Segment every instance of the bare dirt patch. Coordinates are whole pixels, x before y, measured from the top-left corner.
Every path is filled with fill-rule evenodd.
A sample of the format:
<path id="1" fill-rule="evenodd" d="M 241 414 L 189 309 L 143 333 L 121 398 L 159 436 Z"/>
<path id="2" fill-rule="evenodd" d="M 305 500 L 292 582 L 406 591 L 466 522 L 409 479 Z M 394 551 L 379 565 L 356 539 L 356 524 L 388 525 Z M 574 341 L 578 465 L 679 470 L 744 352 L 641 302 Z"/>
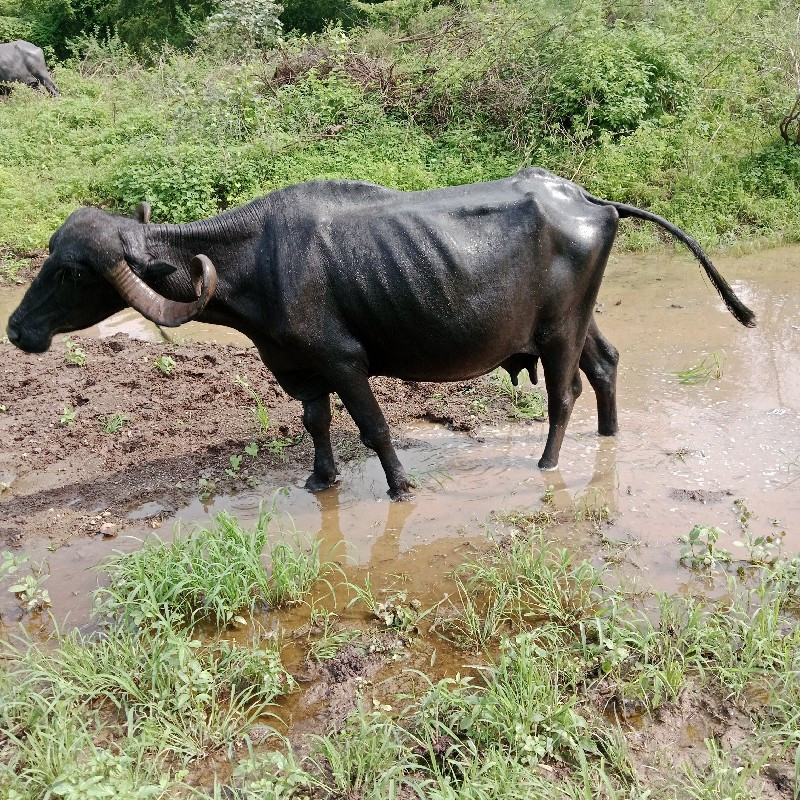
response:
<path id="1" fill-rule="evenodd" d="M 121 532 L 129 513 L 137 509 L 138 521 L 151 516 L 154 525 L 223 478 L 226 492 L 262 481 L 280 485 L 302 481 L 312 466 L 313 448 L 301 424 L 301 404 L 285 395 L 252 349 L 208 344 L 162 345 L 139 342 L 120 335 L 106 340 L 72 338 L 86 358 L 82 366 L 67 363 L 63 340 L 41 355 L 26 354 L 7 344 L 0 346 L 0 540 L 7 546 L 31 537 L 50 537 L 55 545 L 75 535 Z M 376 377 L 371 384 L 395 435 L 401 435 L 403 423 L 432 418 L 459 430 L 473 431 L 478 425 L 507 419 L 510 405 L 489 378 L 464 383 L 421 384 Z M 363 454 L 354 423 L 336 400 L 332 436 L 340 462 Z M 266 432 L 256 423 L 254 394 L 241 386 L 244 380 L 265 405 L 270 424 Z M 231 456 L 239 456 L 255 441 L 260 447 L 256 458 L 247 457 L 229 474 Z M 158 369 L 155 360 L 166 354 L 176 363 L 169 376 Z"/>
<path id="2" fill-rule="evenodd" d="M 680 489 L 676 488 L 671 490 L 670 497 L 674 499 L 692 501 L 702 503 L 717 503 L 727 500 L 735 494 L 732 490 L 709 490 L 693 488 L 694 489 Z"/>

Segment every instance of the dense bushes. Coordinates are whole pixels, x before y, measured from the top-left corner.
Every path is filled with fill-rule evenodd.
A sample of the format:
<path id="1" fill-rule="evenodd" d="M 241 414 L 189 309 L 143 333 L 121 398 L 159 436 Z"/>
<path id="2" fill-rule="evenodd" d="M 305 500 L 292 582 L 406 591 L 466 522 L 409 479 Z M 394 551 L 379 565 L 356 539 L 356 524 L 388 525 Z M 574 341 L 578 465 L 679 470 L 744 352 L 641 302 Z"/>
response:
<path id="1" fill-rule="evenodd" d="M 166 43 L 178 47 L 185 47 L 193 42 L 199 25 L 219 6 L 218 0 L 3 0 L 0 10 L 15 19 L 19 34 L 61 57 L 70 55 L 70 41 L 92 34 L 106 37 L 114 33 L 135 50 L 144 53 L 150 48 Z"/>
<path id="2" fill-rule="evenodd" d="M 788 33 L 782 9 L 765 0 L 714 0 L 652 3 L 532 0 L 435 4 L 430 0 L 401 0 L 359 5 L 370 24 L 347 32 L 337 27 L 311 37 L 291 38 L 253 57 L 239 51 L 233 61 L 210 41 L 192 56 L 172 48 L 152 52 L 144 65 L 122 38 L 127 0 L 117 0 L 119 36 L 85 35 L 72 45 L 82 56 L 53 65 L 63 96 L 55 101 L 21 88 L 0 106 L 4 158 L 0 167 L 0 245 L 20 250 L 45 244 L 50 233 L 77 204 L 97 203 L 125 213 L 144 197 L 153 204 L 156 220 L 181 221 L 209 215 L 281 185 L 321 177 L 359 178 L 410 189 L 498 178 L 532 162 L 574 179 L 598 194 L 652 208 L 691 230 L 709 246 L 747 237 L 800 240 L 800 150 L 781 141 L 778 125 L 794 99 L 783 48 Z M 275 36 L 272 16 L 258 16 L 251 0 L 227 0 L 223 6 L 176 0 L 151 17 L 171 8 L 187 36 L 206 7 L 231 24 L 247 17 L 251 31 Z M 109 8 L 101 0 L 36 0 L 29 8 L 87 13 Z M 0 0 L 0 25 L 18 7 Z M 646 242 L 636 231 L 629 243 Z"/>

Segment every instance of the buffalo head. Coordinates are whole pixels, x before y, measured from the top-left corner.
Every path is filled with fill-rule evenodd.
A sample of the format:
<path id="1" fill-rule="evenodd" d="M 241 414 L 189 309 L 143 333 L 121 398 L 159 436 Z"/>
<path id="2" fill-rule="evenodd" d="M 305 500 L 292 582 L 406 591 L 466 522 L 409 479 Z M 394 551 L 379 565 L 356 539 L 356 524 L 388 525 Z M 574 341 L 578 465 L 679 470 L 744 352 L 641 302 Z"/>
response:
<path id="1" fill-rule="evenodd" d="M 162 281 L 177 271 L 176 267 L 151 255 L 146 246 L 145 227 L 150 215 L 149 205 L 141 203 L 135 219 L 112 216 L 97 208 L 80 209 L 72 213 L 50 239 L 50 254 L 9 321 L 7 329 L 9 341 L 27 352 L 42 352 L 48 349 L 54 334 L 74 331 L 94 325 L 129 305 L 160 326 L 175 327 L 191 319 L 203 310 L 216 289 L 217 277 L 213 264 L 205 255 L 196 255 L 188 266 L 195 300 L 187 302 L 171 299 L 157 292 L 147 284 Z"/>

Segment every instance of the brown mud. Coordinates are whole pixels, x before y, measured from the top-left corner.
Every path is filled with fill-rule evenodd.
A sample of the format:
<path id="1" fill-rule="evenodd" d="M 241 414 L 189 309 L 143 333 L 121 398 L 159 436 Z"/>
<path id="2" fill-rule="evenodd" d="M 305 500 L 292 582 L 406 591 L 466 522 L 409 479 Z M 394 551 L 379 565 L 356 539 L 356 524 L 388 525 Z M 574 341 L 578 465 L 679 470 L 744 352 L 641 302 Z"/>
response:
<path id="1" fill-rule="evenodd" d="M 0 539 L 6 546 L 20 543 L 27 537 L 46 537 L 56 546 L 74 536 L 121 532 L 133 511 L 136 522 L 159 522 L 213 487 L 232 494 L 258 482 L 276 487 L 285 483 L 301 485 L 310 470 L 314 450 L 300 423 L 301 406 L 282 391 L 252 348 L 196 343 L 178 346 L 140 342 L 118 334 L 109 339 L 70 338 L 86 360 L 82 366 L 66 364 L 67 349 L 59 342 L 43 355 L 27 355 L 3 344 L 2 390 L 0 394 L 0 477 L 4 485 Z M 480 420 L 503 421 L 510 410 L 488 378 L 475 383 L 423 385 L 378 378 L 371 385 L 394 430 L 415 420 L 436 420 L 463 430 L 475 429 L 478 419 L 471 404 L 478 391 L 487 401 Z M 334 402 L 333 440 L 339 461 L 346 462 L 367 456 L 349 416 Z M 268 410 L 269 428 L 261 431 L 255 419 L 256 401 L 243 381 L 256 393 Z M 176 362 L 170 376 L 160 371 L 155 361 L 166 354 Z M 121 427 L 111 433 L 109 423 L 118 413 L 124 419 Z M 244 450 L 254 442 L 259 445 L 258 456 L 250 457 Z M 230 458 L 243 456 L 243 463 L 234 471 Z"/>
<path id="2" fill-rule="evenodd" d="M 621 352 L 619 379 L 620 434 L 613 438 L 597 437 L 594 396 L 586 381 L 567 432 L 559 470 L 544 474 L 535 467 L 546 437 L 546 424 L 509 422 L 510 404 L 490 378 L 463 384 L 412 384 L 377 378 L 373 386 L 407 465 L 420 487 L 410 503 L 390 504 L 378 460 L 362 446 L 348 414 L 338 408 L 332 429 L 342 478 L 334 488 L 312 496 L 302 488 L 312 463 L 312 449 L 300 422 L 300 404 L 285 396 L 240 333 L 191 323 L 175 331 L 181 344 L 165 343 L 157 328 L 129 310 L 71 339 L 87 356 L 83 366 L 68 365 L 63 335 L 45 355 L 29 355 L 0 343 L 0 519 L 0 542 L 41 557 L 69 541 L 70 553 L 48 558 L 57 573 L 60 557 L 71 564 L 65 574 L 74 581 L 75 565 L 96 563 L 109 549 L 101 535 L 142 534 L 161 524 L 204 519 L 223 507 L 249 521 L 278 487 L 287 487 L 279 505 L 302 530 L 322 536 L 332 547 L 345 540 L 352 560 L 365 566 L 378 557 L 401 572 L 411 550 L 434 540 L 477 533 L 491 512 L 535 504 L 552 484 L 557 506 L 605 503 L 616 519 L 611 533 L 657 589 L 672 590 L 687 579 L 675 566 L 676 539 L 697 524 L 714 524 L 739 539 L 735 499 L 746 503 L 758 534 L 785 534 L 787 549 L 798 550 L 800 525 L 800 247 L 718 260 L 718 266 L 758 316 L 758 328 L 746 331 L 731 318 L 692 260 L 663 254 L 619 257 L 609 265 L 597 307 L 597 324 Z M 723 375 L 695 385 L 683 385 L 676 374 L 700 363 L 712 353 L 720 357 Z M 244 377 L 264 401 L 270 429 L 261 432 L 254 419 L 255 400 L 240 384 Z M 22 297 L 24 286 L 0 291 L 0 327 Z M 176 361 L 171 376 L 162 375 L 153 362 L 164 354 Z M 104 431 L 114 414 L 122 414 L 126 423 L 113 434 Z M 253 441 L 260 445 L 256 459 L 244 452 Z M 239 469 L 232 469 L 231 456 L 241 456 Z M 388 533 L 394 544 L 381 556 Z"/>

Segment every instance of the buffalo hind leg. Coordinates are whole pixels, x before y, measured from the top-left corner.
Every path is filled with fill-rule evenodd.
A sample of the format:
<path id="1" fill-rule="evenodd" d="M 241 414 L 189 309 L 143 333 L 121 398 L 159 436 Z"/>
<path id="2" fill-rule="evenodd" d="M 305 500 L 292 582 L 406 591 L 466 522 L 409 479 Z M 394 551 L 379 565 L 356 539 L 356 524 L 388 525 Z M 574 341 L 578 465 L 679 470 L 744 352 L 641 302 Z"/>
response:
<path id="1" fill-rule="evenodd" d="M 315 400 L 303 402 L 303 425 L 311 436 L 314 446 L 314 465 L 313 472 L 306 481 L 305 487 L 313 492 L 320 491 L 333 485 L 336 481 L 337 474 L 330 436 L 330 426 L 332 417 L 330 403 L 330 395 L 327 393 Z"/>
<path id="2" fill-rule="evenodd" d="M 391 499 L 396 500 L 407 499 L 414 484 L 408 479 L 391 442 L 390 429 L 376 400 L 365 375 L 351 373 L 333 384 L 339 396 L 358 427 L 363 444 L 377 453 L 386 476 Z"/>
<path id="3" fill-rule="evenodd" d="M 575 401 L 581 392 L 581 382 L 578 367 L 580 353 L 577 346 L 566 337 L 559 337 L 559 340 L 552 340 L 542 347 L 540 352 L 548 400 L 549 431 L 544 451 L 538 465 L 541 470 L 557 469 L 560 450 Z"/>
<path id="4" fill-rule="evenodd" d="M 618 431 L 616 392 L 617 366 L 619 359 L 619 352 L 601 333 L 592 318 L 580 358 L 580 369 L 584 372 L 596 395 L 598 419 L 598 434 L 605 436 L 615 435 Z"/>

